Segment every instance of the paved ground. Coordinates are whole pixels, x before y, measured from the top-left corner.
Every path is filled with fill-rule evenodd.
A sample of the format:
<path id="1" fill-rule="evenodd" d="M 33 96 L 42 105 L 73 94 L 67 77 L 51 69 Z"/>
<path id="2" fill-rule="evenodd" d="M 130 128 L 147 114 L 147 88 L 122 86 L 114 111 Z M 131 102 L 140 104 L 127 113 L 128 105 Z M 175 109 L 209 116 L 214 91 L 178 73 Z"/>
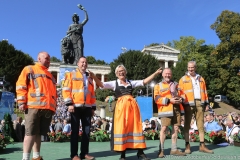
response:
<path id="1" fill-rule="evenodd" d="M 215 154 L 208 154 L 202 153 L 198 151 L 198 147 L 199 143 L 191 143 L 193 154 L 183 157 L 169 156 L 163 159 L 198 159 L 240 159 L 240 147 L 232 146 L 223 147 L 216 145 L 207 144 L 210 149 L 214 149 Z M 42 149 L 41 154 L 45 160 L 70 160 L 69 156 L 70 154 L 70 143 L 68 142 L 61 143 L 43 142 L 42 145 Z M 119 154 L 109 151 L 110 146 L 108 142 L 90 142 L 90 147 L 91 155 L 95 156 L 97 160 L 119 160 Z M 6 149 L 0 152 L 0 160 L 21 160 L 22 156 L 22 143 L 17 143 L 12 145 L 8 145 Z M 146 141 L 148 147 L 145 151 L 148 157 L 152 159 L 152 160 L 157 159 L 161 158 L 157 158 L 158 146 L 159 141 L 157 140 L 153 141 L 151 140 Z M 136 151 L 127 151 L 127 160 L 137 160 Z M 169 154 L 171 145 L 171 141 L 167 138 L 165 146 L 165 154 Z M 184 140 L 178 140 L 178 147 L 182 150 L 184 147 Z"/>

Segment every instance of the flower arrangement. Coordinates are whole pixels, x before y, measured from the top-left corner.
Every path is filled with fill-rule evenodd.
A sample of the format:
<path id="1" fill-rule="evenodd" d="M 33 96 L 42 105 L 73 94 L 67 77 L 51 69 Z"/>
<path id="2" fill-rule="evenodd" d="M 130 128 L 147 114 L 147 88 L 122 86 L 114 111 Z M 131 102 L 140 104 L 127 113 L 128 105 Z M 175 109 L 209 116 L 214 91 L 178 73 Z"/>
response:
<path id="1" fill-rule="evenodd" d="M 221 143 L 226 142 L 226 138 L 224 137 L 226 137 L 226 133 L 223 131 L 216 132 L 212 131 L 213 132 L 205 132 L 204 138 L 206 142 L 213 143 L 213 144 L 217 144 Z"/>
<path id="2" fill-rule="evenodd" d="M 144 131 L 143 134 L 144 135 L 146 139 L 151 139 L 152 140 L 159 139 L 159 131 L 156 131 L 152 129 L 150 130 Z"/>
<path id="3" fill-rule="evenodd" d="M 4 136 L 1 132 L 0 134 L 0 150 L 5 149 L 7 145 L 13 143 L 14 141 L 14 139 L 9 136 Z"/>
<path id="4" fill-rule="evenodd" d="M 49 137 L 51 142 L 63 142 L 70 141 L 71 135 L 71 133 L 64 133 L 60 131 L 61 132 L 54 133 L 56 132 L 49 132 L 47 133 Z M 106 133 L 106 131 L 99 130 L 101 131 L 91 132 L 90 135 L 90 140 L 93 141 L 101 142 L 105 141 L 109 141 L 110 139 L 110 134 Z M 79 131 L 78 138 L 79 143 L 82 139 L 82 136 L 83 132 L 81 131 Z"/>
<path id="5" fill-rule="evenodd" d="M 211 131 L 213 132 L 205 132 L 204 139 L 204 141 L 210 143 L 217 144 L 221 143 L 226 142 L 226 138 L 225 140 L 226 135 L 224 131 L 217 132 Z M 197 131 L 193 132 L 190 132 L 190 141 L 193 142 L 199 142 L 200 140 L 199 136 L 199 132 Z"/>
<path id="6" fill-rule="evenodd" d="M 49 132 L 47 133 L 49 137 L 51 142 L 63 142 L 71 140 L 70 139 L 71 133 L 65 133 L 60 131 L 56 133 L 54 132 Z"/>
<path id="7" fill-rule="evenodd" d="M 236 133 L 232 136 L 234 142 L 236 142 L 240 143 L 240 132 Z"/>
<path id="8" fill-rule="evenodd" d="M 91 132 L 90 137 L 91 140 L 99 142 L 108 141 L 110 140 L 110 133 L 109 135 L 106 131 L 102 130 L 98 130 L 100 131 Z"/>
<path id="9" fill-rule="evenodd" d="M 190 141 L 193 142 L 199 142 L 199 132 L 197 131 L 193 131 L 195 132 L 190 132 Z"/>

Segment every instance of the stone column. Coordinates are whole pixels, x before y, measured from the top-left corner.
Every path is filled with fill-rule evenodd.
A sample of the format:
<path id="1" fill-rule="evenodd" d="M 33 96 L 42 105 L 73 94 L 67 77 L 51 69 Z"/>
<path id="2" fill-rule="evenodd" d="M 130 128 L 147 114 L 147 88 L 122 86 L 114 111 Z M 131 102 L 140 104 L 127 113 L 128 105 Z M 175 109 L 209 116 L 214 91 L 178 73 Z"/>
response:
<path id="1" fill-rule="evenodd" d="M 59 75 L 60 77 L 59 72 L 57 72 L 57 84 L 58 82 L 61 86 L 61 83 L 59 79 Z"/>
<path id="2" fill-rule="evenodd" d="M 105 118 L 106 117 L 106 113 L 105 106 L 103 105 L 99 105 L 100 109 L 100 116 L 101 118 Z"/>
<path id="3" fill-rule="evenodd" d="M 168 61 L 165 60 L 165 68 L 168 68 Z"/>
<path id="4" fill-rule="evenodd" d="M 176 67 L 176 63 L 178 62 L 174 61 L 173 66 Z"/>
<path id="5" fill-rule="evenodd" d="M 104 82 L 104 78 L 106 78 L 104 76 L 106 75 L 102 74 L 101 75 L 101 81 Z"/>

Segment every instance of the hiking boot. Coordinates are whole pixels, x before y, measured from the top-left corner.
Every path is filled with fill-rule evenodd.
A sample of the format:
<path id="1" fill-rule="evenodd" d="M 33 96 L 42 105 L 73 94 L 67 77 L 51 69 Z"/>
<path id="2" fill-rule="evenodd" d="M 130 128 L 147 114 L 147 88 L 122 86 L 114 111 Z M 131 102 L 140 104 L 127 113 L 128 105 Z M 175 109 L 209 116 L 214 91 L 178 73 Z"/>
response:
<path id="1" fill-rule="evenodd" d="M 186 156 L 186 153 L 184 153 L 179 150 L 172 151 L 171 149 L 170 154 L 170 155 L 179 156 Z"/>
<path id="2" fill-rule="evenodd" d="M 185 154 L 191 154 L 190 144 L 187 144 L 185 150 Z"/>
<path id="3" fill-rule="evenodd" d="M 42 160 L 44 159 L 40 156 L 37 158 L 32 158 L 32 160 Z"/>
<path id="4" fill-rule="evenodd" d="M 215 153 L 213 151 L 208 149 L 203 142 L 201 145 L 200 143 L 199 150 L 201 152 L 212 154 Z"/>
<path id="5" fill-rule="evenodd" d="M 164 152 L 163 150 L 159 150 L 158 158 L 159 157 L 160 158 L 164 158 L 165 157 Z"/>

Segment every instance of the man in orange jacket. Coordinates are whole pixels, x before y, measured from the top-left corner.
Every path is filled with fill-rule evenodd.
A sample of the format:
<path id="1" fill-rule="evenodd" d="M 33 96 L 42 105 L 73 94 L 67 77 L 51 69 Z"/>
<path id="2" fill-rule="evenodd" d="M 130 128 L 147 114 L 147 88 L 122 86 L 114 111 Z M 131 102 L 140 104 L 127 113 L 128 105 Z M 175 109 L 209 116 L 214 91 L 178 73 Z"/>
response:
<path id="1" fill-rule="evenodd" d="M 161 158 L 165 157 L 164 152 L 164 142 L 166 137 L 165 132 L 168 126 L 172 125 L 172 147 L 170 153 L 170 155 L 183 156 L 187 155 L 177 149 L 177 137 L 180 124 L 181 117 L 181 113 L 183 113 L 183 107 L 181 103 L 184 101 L 185 97 L 184 93 L 179 90 L 178 88 L 178 84 L 175 82 L 171 80 L 172 76 L 172 72 L 170 68 L 165 68 L 163 71 L 162 75 L 163 79 L 160 83 L 155 85 L 154 88 L 154 100 L 158 107 L 158 116 L 161 117 L 161 125 L 162 125 L 161 129 L 160 138 L 159 153 L 158 157 Z"/>
<path id="2" fill-rule="evenodd" d="M 179 87 L 183 90 L 186 95 L 187 100 L 184 105 L 185 115 L 184 133 L 186 145 L 185 153 L 190 154 L 191 152 L 189 141 L 189 132 L 192 115 L 194 114 L 196 121 L 199 133 L 200 143 L 199 151 L 202 152 L 209 153 L 213 153 L 213 151 L 208 149 L 205 145 L 204 140 L 204 111 L 208 111 L 209 109 L 209 103 L 208 98 L 205 81 L 199 74 L 196 74 L 196 62 L 194 61 L 189 61 L 188 64 L 188 72 L 180 79 L 179 83 Z"/>
<path id="3" fill-rule="evenodd" d="M 75 71 L 66 74 L 65 79 L 63 84 L 62 93 L 64 100 L 65 104 L 68 106 L 68 110 L 71 114 L 71 127 L 72 131 L 71 136 L 71 153 L 70 157 L 74 160 L 78 160 L 85 159 L 92 160 L 95 158 L 89 155 L 89 143 L 91 123 L 91 118 L 94 113 L 96 106 L 95 101 L 96 101 L 94 88 L 93 79 L 88 76 L 90 75 L 86 71 L 88 65 L 86 57 L 81 57 L 77 63 L 78 67 Z M 82 135 L 81 148 L 80 159 L 78 153 L 78 140 L 77 142 L 79 131 L 79 127 L 80 121 L 81 120 L 83 133 Z"/>
<path id="4" fill-rule="evenodd" d="M 50 55 L 46 52 L 40 52 L 38 55 L 38 63 L 32 66 L 26 66 L 22 71 L 20 75 L 16 84 L 17 102 L 18 106 L 20 110 L 25 111 L 25 135 L 23 145 L 23 160 L 29 160 L 31 151 L 33 148 L 33 156 L 32 160 L 42 160 L 42 157 L 40 155 L 41 135 L 46 135 L 49 129 L 50 122 L 55 111 L 57 95 L 56 90 L 56 83 L 54 78 L 51 73 L 47 70 L 50 64 Z"/>

